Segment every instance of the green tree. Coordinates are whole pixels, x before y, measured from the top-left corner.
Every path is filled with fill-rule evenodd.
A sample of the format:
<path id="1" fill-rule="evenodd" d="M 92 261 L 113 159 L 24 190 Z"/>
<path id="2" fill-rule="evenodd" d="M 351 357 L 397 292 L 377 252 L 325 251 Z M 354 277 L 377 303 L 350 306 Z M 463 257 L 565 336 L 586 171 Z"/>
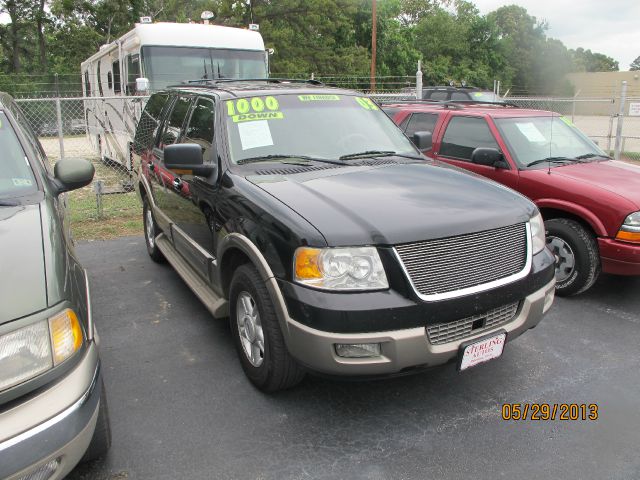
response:
<path id="1" fill-rule="evenodd" d="M 639 71 L 640 69 L 640 56 L 638 56 L 630 65 L 630 71 Z"/>
<path id="2" fill-rule="evenodd" d="M 612 58 L 600 53 L 595 53 L 590 50 L 585 50 L 581 47 L 570 51 L 573 63 L 573 71 L 590 72 L 619 71 L 619 63 Z"/>

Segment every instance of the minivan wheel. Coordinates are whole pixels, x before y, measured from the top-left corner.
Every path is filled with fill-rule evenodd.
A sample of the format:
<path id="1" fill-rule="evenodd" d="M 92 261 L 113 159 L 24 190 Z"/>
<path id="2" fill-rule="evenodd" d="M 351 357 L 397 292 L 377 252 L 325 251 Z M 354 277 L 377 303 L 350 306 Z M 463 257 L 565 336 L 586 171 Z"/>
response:
<path id="1" fill-rule="evenodd" d="M 91 461 L 103 456 L 109 449 L 112 441 L 109 414 L 106 393 L 104 385 L 104 381 L 101 380 L 101 388 L 100 401 L 97 421 L 93 436 L 87 449 L 81 460 L 83 462 Z"/>
<path id="2" fill-rule="evenodd" d="M 249 380 L 259 389 L 265 392 L 272 392 L 289 388 L 299 383 L 305 375 L 305 370 L 289 355 L 269 293 L 256 268 L 250 264 L 245 264 L 237 268 L 231 281 L 229 297 L 231 331 L 242 367 Z"/>
<path id="3" fill-rule="evenodd" d="M 159 263 L 164 261 L 164 257 L 157 245 L 156 238 L 160 231 L 156 223 L 147 198 L 145 197 L 143 201 L 143 221 L 144 225 L 145 241 L 148 253 L 152 260 Z"/>
<path id="4" fill-rule="evenodd" d="M 545 221 L 546 231 L 546 241 L 547 245 L 554 255 L 556 262 L 556 293 L 560 296 L 569 296 L 584 292 L 594 284 L 600 273 L 600 261 L 597 243 L 594 235 L 578 222 L 568 219 L 558 218 Z"/>

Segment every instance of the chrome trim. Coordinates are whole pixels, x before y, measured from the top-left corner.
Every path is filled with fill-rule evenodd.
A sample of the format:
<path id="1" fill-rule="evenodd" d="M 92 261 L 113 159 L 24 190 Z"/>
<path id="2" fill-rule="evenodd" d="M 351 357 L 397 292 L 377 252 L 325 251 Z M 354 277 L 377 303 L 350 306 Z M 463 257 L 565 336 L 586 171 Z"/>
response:
<path id="1" fill-rule="evenodd" d="M 620 230 L 633 233 L 640 233 L 640 226 L 635 226 L 623 224 L 620 229 Z"/>
<path id="2" fill-rule="evenodd" d="M 82 407 L 88 400 L 96 386 L 99 375 L 100 364 L 99 361 L 94 372 L 93 379 L 89 387 L 79 399 L 69 407 L 53 417 L 46 421 L 1 443 L 0 444 L 0 452 L 12 447 L 44 431 L 68 417 Z"/>
<path id="3" fill-rule="evenodd" d="M 532 262 L 532 243 L 530 222 L 528 220 L 525 224 L 527 237 L 526 260 L 524 268 L 519 272 L 510 276 L 479 285 L 474 286 L 442 293 L 426 295 L 420 293 L 414 284 L 404 264 L 395 247 L 392 250 L 416 296 L 422 300 L 429 302 L 451 299 L 482 292 L 496 288 L 521 279 L 527 276 L 531 270 Z"/>
<path id="4" fill-rule="evenodd" d="M 217 259 L 208 252 L 201 247 L 198 243 L 193 241 L 182 229 L 172 222 L 170 225 L 170 229 L 173 230 L 180 235 L 180 237 L 188 243 L 190 247 L 195 249 L 197 253 L 204 257 L 208 261 L 212 262 L 214 266 L 217 266 Z M 173 231 L 172 233 L 172 239 L 173 237 Z"/>
<path id="5" fill-rule="evenodd" d="M 87 340 L 92 340 L 94 337 L 94 326 L 92 312 L 90 291 L 89 278 L 87 270 L 83 269 L 84 270 L 85 282 L 87 314 Z"/>

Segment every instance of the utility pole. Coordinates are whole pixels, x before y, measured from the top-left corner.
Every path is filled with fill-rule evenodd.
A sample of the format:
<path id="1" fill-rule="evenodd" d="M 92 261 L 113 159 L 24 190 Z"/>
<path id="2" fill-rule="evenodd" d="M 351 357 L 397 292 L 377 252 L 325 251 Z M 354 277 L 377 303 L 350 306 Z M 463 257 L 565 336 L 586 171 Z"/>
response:
<path id="1" fill-rule="evenodd" d="M 376 0 L 372 0 L 372 53 L 371 62 L 370 85 L 370 90 L 373 92 L 376 88 L 375 74 L 376 76 L 376 53 L 377 31 L 377 23 L 376 4 Z"/>

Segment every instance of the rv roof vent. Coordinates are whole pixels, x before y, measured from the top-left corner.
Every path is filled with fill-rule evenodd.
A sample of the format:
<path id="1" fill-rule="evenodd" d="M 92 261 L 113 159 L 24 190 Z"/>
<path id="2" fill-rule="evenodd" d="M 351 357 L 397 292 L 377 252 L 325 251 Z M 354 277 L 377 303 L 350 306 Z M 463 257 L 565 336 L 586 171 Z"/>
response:
<path id="1" fill-rule="evenodd" d="M 148 16 L 143 16 L 141 17 L 140 18 L 140 23 L 143 24 L 149 24 L 153 23 L 152 21 L 152 17 Z"/>

